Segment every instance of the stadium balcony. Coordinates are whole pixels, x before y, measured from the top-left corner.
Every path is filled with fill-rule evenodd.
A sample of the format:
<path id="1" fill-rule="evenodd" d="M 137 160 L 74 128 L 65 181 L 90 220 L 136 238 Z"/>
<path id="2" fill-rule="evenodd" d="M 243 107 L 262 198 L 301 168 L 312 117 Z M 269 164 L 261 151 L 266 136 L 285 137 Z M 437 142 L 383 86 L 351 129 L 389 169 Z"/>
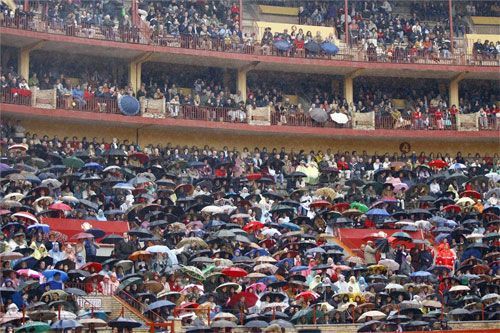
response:
<path id="1" fill-rule="evenodd" d="M 498 80 L 498 58 L 480 58 L 466 48 L 456 49 L 447 58 L 424 53 L 415 53 L 401 50 L 388 56 L 362 50 L 355 46 L 342 45 L 338 53 L 334 54 L 303 52 L 297 50 L 281 51 L 273 45 L 267 50 L 257 43 L 252 45 L 234 45 L 218 38 L 210 39 L 193 36 L 183 36 L 155 35 L 138 19 L 138 27 L 125 30 L 97 27 L 90 33 L 87 29 L 61 22 L 49 22 L 42 15 L 5 17 L 0 22 L 3 45 L 19 49 L 18 69 L 22 77 L 29 77 L 30 52 L 38 50 L 78 54 L 85 56 L 102 56 L 128 62 L 129 81 L 133 91 L 137 91 L 141 84 L 142 65 L 147 62 L 186 65 L 195 63 L 208 67 L 225 68 L 236 72 L 236 88 L 240 91 L 247 91 L 247 74 L 251 71 L 269 71 L 322 74 L 340 77 L 344 98 L 351 104 L 354 100 L 353 81 L 358 77 L 393 77 L 422 78 L 445 81 L 448 87 L 449 105 L 458 105 L 460 82 L 464 80 Z M 248 110 L 244 120 L 238 118 L 231 109 L 178 105 L 179 113 L 176 119 L 169 117 L 169 101 L 141 100 L 141 117 L 128 117 L 121 115 L 116 99 L 103 100 L 97 97 L 87 101 L 84 106 L 75 106 L 72 99 L 67 96 L 55 96 L 55 101 L 46 104 L 46 97 L 24 96 L 10 92 L 2 92 L 2 108 L 6 115 L 24 117 L 28 115 L 45 119 L 47 115 L 59 115 L 68 119 L 77 119 L 81 122 L 95 119 L 96 115 L 105 122 L 138 127 L 154 124 L 155 126 L 208 128 L 249 133 L 285 133 L 289 135 L 310 135 L 326 137 L 390 137 L 395 140 L 410 138 L 429 140 L 440 138 L 456 139 L 470 137 L 469 131 L 474 130 L 474 139 L 486 141 L 498 138 L 496 119 L 488 119 L 488 126 L 479 126 L 478 115 L 460 115 L 444 128 L 437 130 L 436 121 L 432 115 L 424 129 L 411 119 L 353 113 L 346 122 L 340 124 L 332 122 L 320 124 L 305 116 L 290 117 L 285 123 L 271 110 L 261 109 L 254 111 Z"/>

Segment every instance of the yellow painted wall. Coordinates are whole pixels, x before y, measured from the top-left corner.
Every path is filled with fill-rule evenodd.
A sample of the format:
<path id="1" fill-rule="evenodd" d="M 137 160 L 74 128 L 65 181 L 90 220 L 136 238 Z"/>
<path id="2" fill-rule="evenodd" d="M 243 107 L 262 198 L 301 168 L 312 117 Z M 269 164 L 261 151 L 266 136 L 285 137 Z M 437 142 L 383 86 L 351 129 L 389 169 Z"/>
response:
<path id="1" fill-rule="evenodd" d="M 203 147 L 205 144 L 218 149 L 227 146 L 231 149 L 235 147 L 239 149 L 247 146 L 250 150 L 255 147 L 280 148 L 284 146 L 288 150 L 292 148 L 296 151 L 303 149 L 307 151 L 320 149 L 324 151 L 329 148 L 333 151 L 357 150 L 359 152 L 365 150 L 369 153 L 399 153 L 399 144 L 405 140 L 399 139 L 379 138 L 375 139 L 369 138 L 345 138 L 341 139 L 333 138 L 329 140 L 324 138 L 295 136 L 289 135 L 239 134 L 232 132 L 218 132 L 213 130 L 177 128 L 153 129 L 143 128 L 138 130 L 139 143 L 142 147 L 151 143 L 164 145 L 170 143 L 177 145 L 183 145 Z M 40 136 L 46 134 L 51 137 L 57 134 L 61 138 L 65 136 L 76 136 L 80 138 L 85 135 L 89 140 L 96 136 L 99 140 L 104 137 L 109 142 L 114 136 L 121 140 L 127 139 L 131 142 L 136 142 L 137 129 L 126 127 L 111 127 L 95 124 L 91 126 L 83 124 L 72 124 L 56 121 L 47 122 L 36 120 L 23 120 L 22 125 L 31 133 L 36 133 Z M 419 153 L 423 151 L 427 153 L 434 152 L 449 153 L 454 155 L 459 150 L 465 155 L 469 153 L 492 154 L 499 153 L 499 140 L 491 140 L 487 142 L 434 141 L 408 140 L 415 152 Z M 293 133 L 293 126 L 289 130 Z"/>

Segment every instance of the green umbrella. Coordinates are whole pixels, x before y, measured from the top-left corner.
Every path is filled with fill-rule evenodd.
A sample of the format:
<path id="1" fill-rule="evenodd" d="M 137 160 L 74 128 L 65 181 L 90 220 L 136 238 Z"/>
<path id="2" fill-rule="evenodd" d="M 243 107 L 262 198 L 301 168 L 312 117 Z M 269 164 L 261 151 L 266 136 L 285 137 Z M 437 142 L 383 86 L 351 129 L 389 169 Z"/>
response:
<path id="1" fill-rule="evenodd" d="M 202 281 L 205 279 L 203 272 L 199 269 L 193 266 L 183 266 L 181 269 L 181 271 L 185 273 L 187 275 L 195 279 Z"/>
<path id="2" fill-rule="evenodd" d="M 215 265 L 210 265 L 206 267 L 202 270 L 203 275 L 206 276 L 211 273 L 213 272 L 216 267 Z"/>
<path id="3" fill-rule="evenodd" d="M 29 322 L 22 326 L 16 329 L 15 332 L 30 332 L 37 333 L 48 332 L 50 329 L 50 325 L 44 322 L 32 321 L 33 322 Z"/>
<path id="4" fill-rule="evenodd" d="M 352 208 L 357 209 L 363 213 L 365 213 L 370 209 L 367 206 L 361 203 L 357 202 L 353 202 L 352 204 L 351 202 L 350 208 Z"/>
<path id="5" fill-rule="evenodd" d="M 85 164 L 85 162 L 79 158 L 75 157 L 66 157 L 68 158 L 63 159 L 63 164 L 68 167 L 71 168 L 78 169 L 84 166 Z"/>
<path id="6" fill-rule="evenodd" d="M 309 309 L 303 309 L 298 312 L 291 318 L 291 322 L 297 323 L 301 318 L 305 317 L 308 323 L 313 323 L 313 309 L 307 308 Z M 316 311 L 316 319 L 320 319 L 324 316 L 323 312 L 318 310 L 314 310 Z"/>

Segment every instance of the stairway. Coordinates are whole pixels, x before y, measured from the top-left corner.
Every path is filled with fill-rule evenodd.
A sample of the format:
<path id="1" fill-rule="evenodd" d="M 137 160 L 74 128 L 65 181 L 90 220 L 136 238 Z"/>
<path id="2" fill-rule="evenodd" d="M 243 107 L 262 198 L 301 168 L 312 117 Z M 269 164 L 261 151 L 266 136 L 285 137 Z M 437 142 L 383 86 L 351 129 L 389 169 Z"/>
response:
<path id="1" fill-rule="evenodd" d="M 102 296 L 102 309 L 107 311 L 111 311 L 109 318 L 113 319 L 121 316 L 133 319 L 146 324 L 147 320 L 142 314 L 140 314 L 137 310 L 133 311 L 131 306 L 126 303 L 119 298 L 115 296 Z M 134 332 L 146 333 L 149 332 L 149 328 L 144 325 L 144 326 L 134 330 Z"/>

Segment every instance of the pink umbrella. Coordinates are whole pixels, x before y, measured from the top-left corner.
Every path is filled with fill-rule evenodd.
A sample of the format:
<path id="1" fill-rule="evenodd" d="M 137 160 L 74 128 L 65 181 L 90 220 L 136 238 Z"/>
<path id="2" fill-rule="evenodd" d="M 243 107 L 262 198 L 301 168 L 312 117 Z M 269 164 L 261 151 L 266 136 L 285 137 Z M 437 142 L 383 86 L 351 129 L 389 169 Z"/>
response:
<path id="1" fill-rule="evenodd" d="M 71 239 L 79 240 L 82 239 L 91 239 L 95 236 L 89 233 L 82 232 L 77 234 L 76 234 L 71 237 Z"/>
<path id="2" fill-rule="evenodd" d="M 60 203 L 55 203 L 49 206 L 49 209 L 54 210 L 67 211 L 71 211 L 72 209 L 69 205 L 59 202 Z"/>
<path id="3" fill-rule="evenodd" d="M 12 214 L 12 217 L 15 217 L 24 218 L 31 221 L 35 223 L 39 223 L 39 222 L 36 217 L 32 214 L 28 212 L 18 212 L 14 214 Z"/>
<path id="4" fill-rule="evenodd" d="M 406 183 L 398 182 L 400 183 L 395 183 L 394 186 L 394 191 L 396 192 L 407 191 L 409 187 Z"/>
<path id="5" fill-rule="evenodd" d="M 17 270 L 17 274 L 22 276 L 35 279 L 39 279 L 43 275 L 39 272 L 35 271 L 31 269 L 19 269 L 21 270 Z"/>
<path id="6" fill-rule="evenodd" d="M 248 286 L 246 290 L 248 291 L 248 289 L 253 288 L 253 289 L 259 291 L 257 292 L 262 292 L 266 290 L 266 288 L 267 288 L 265 284 L 261 282 L 256 282 L 258 283 L 254 283 L 249 286 Z"/>

